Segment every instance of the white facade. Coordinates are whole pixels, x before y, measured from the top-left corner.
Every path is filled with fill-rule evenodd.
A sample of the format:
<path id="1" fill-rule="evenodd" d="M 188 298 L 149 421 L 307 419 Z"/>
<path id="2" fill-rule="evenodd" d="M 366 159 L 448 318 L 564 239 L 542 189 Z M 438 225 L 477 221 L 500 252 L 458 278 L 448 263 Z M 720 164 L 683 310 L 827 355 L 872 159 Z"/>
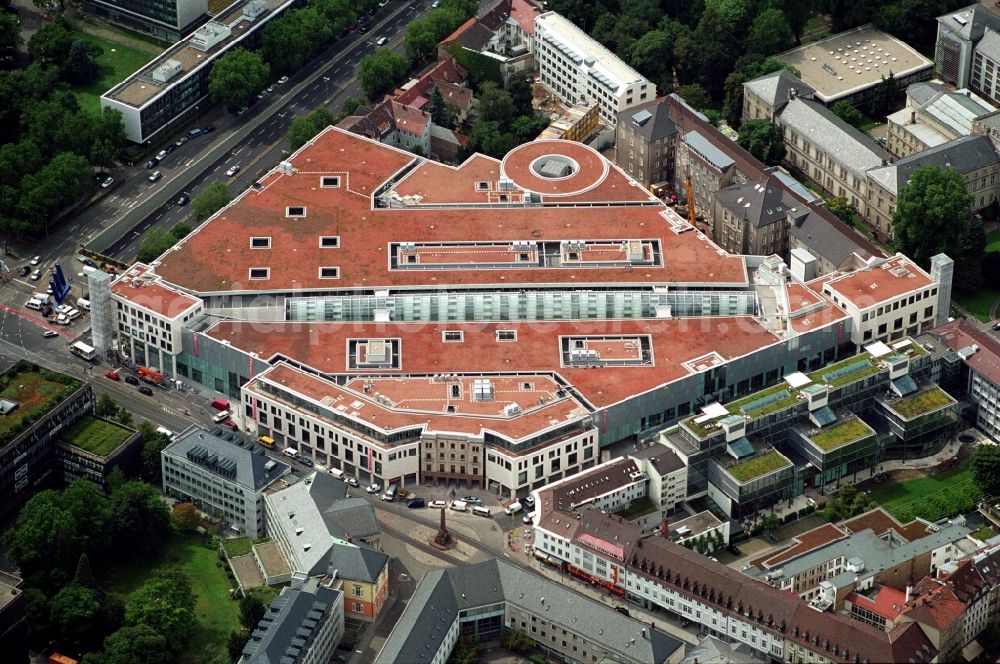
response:
<path id="1" fill-rule="evenodd" d="M 548 483 L 550 479 L 560 473 L 574 474 L 596 461 L 599 457 L 597 429 L 590 429 L 583 432 L 544 446 L 516 452 L 499 447 L 486 446 L 486 487 L 491 488 L 496 483 L 501 489 L 508 489 L 511 496 L 521 496 Z"/>
<path id="2" fill-rule="evenodd" d="M 686 466 L 666 473 L 661 473 L 648 459 L 639 457 L 630 457 L 648 479 L 647 497 L 665 514 L 674 512 L 677 508 L 687 497 L 687 482 L 688 472 Z"/>
<path id="3" fill-rule="evenodd" d="M 536 17 L 534 53 L 542 84 L 565 103 L 574 105 L 582 102 L 589 105 L 597 102 L 602 122 L 611 127 L 616 126 L 618 113 L 656 97 L 656 86 L 623 62 L 615 55 L 562 16 L 554 12 L 546 12 Z"/>
<path id="4" fill-rule="evenodd" d="M 974 368 L 970 366 L 968 393 L 978 405 L 976 427 L 987 434 L 995 440 L 1000 440 L 1000 387 Z"/>

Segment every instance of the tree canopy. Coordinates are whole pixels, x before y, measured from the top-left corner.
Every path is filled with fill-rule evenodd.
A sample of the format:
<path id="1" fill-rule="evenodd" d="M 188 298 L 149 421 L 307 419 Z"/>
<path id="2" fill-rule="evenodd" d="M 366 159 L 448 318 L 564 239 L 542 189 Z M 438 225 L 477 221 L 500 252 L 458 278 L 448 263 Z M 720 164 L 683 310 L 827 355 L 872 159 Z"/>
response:
<path id="1" fill-rule="evenodd" d="M 971 213 L 972 198 L 967 192 L 962 175 L 953 169 L 933 166 L 919 167 L 911 172 L 909 180 L 900 190 L 892 220 L 894 248 L 910 257 L 919 265 L 926 268 L 934 255 L 944 253 L 956 261 L 956 287 L 965 290 L 975 290 L 981 282 L 980 262 L 985 239 L 980 221 L 974 219 Z"/>
<path id="2" fill-rule="evenodd" d="M 360 62 L 358 69 L 358 79 L 366 96 L 371 100 L 377 101 L 380 96 L 394 88 L 396 84 L 402 80 L 409 68 L 409 63 L 405 57 L 388 48 L 380 48 L 372 53 L 365 56 Z"/>
<path id="3" fill-rule="evenodd" d="M 196 221 L 201 222 L 207 219 L 224 207 L 233 199 L 225 182 L 221 181 L 216 181 L 211 183 L 200 191 L 191 201 L 192 214 Z"/>
<path id="4" fill-rule="evenodd" d="M 288 130 L 289 149 L 293 151 L 297 150 L 327 127 L 336 123 L 337 119 L 329 109 L 324 106 L 315 109 L 307 116 L 294 118 Z"/>
<path id="5" fill-rule="evenodd" d="M 230 109 L 238 109 L 248 105 L 257 93 L 265 87 L 270 74 L 270 67 L 264 61 L 260 53 L 249 51 L 238 46 L 216 59 L 209 74 L 208 89 L 212 100 Z"/>
<path id="6" fill-rule="evenodd" d="M 164 636 L 169 648 L 175 653 L 181 650 L 194 631 L 197 622 L 194 610 L 196 600 L 189 580 L 183 573 L 173 570 L 165 570 L 159 572 L 137 589 L 129 598 L 125 613 L 125 623 L 129 626 L 148 626 Z"/>
<path id="7" fill-rule="evenodd" d="M 769 165 L 778 165 L 785 156 L 785 148 L 781 132 L 771 121 L 763 119 L 753 119 L 743 123 L 740 129 L 738 142 L 740 146 L 747 150 L 756 158 Z"/>
<path id="8" fill-rule="evenodd" d="M 972 460 L 973 481 L 980 487 L 985 495 L 994 498 L 1000 496 L 1000 446 L 994 445 L 978 445 Z"/>

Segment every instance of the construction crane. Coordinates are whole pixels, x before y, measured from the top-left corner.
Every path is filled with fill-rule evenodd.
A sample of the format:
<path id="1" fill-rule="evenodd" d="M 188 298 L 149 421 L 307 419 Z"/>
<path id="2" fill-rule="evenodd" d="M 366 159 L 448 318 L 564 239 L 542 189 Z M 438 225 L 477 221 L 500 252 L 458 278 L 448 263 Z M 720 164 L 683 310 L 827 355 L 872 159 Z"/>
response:
<path id="1" fill-rule="evenodd" d="M 155 385 L 159 385 L 163 379 L 163 375 L 161 372 L 145 367 L 139 366 L 136 372 L 140 380 Z"/>
<path id="2" fill-rule="evenodd" d="M 690 175 L 690 169 L 688 168 L 686 172 L 685 183 L 685 189 L 687 198 L 688 216 L 688 221 L 693 228 L 697 229 L 696 216 L 696 209 L 695 205 L 693 187 Z"/>

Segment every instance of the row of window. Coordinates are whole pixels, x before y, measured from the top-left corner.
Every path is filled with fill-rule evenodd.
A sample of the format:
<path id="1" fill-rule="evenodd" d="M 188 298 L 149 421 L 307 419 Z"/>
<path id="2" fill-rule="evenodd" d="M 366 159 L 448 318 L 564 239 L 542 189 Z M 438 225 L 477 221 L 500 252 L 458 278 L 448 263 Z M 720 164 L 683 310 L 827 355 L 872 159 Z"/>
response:
<path id="1" fill-rule="evenodd" d="M 248 277 L 251 280 L 266 280 L 270 278 L 270 267 L 250 267 Z M 327 266 L 322 266 L 318 268 L 318 279 L 339 279 L 339 267 Z"/>

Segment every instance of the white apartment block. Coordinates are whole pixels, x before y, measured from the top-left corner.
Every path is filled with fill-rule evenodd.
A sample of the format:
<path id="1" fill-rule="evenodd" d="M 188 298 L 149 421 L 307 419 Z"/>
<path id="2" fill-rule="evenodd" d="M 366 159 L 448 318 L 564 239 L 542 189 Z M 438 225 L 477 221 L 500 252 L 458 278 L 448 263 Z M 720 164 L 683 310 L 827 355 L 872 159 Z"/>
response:
<path id="1" fill-rule="evenodd" d="M 563 102 L 569 104 L 598 104 L 601 120 L 610 127 L 616 126 L 618 114 L 626 109 L 656 98 L 656 86 L 623 62 L 615 55 L 568 20 L 555 12 L 547 12 L 535 17 L 535 59 L 542 84 Z"/>
<path id="2" fill-rule="evenodd" d="M 519 452 L 496 446 L 488 447 L 486 453 L 486 487 L 492 491 L 500 489 L 500 495 L 522 497 L 555 478 L 568 477 L 591 466 L 599 457 L 597 429 L 589 429 L 583 432 L 549 444 Z"/>

